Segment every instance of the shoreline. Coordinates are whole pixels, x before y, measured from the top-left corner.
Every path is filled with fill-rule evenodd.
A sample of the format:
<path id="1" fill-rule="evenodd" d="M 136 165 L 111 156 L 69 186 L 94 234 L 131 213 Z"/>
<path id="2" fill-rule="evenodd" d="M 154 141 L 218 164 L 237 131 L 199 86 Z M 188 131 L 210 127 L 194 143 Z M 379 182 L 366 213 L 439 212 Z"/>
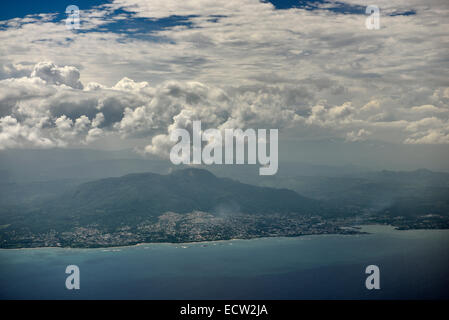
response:
<path id="1" fill-rule="evenodd" d="M 76 250 L 96 250 L 113 249 L 130 248 L 137 247 L 145 245 L 160 245 L 164 244 L 169 245 L 177 245 L 182 246 L 196 244 L 208 244 L 226 242 L 235 241 L 237 240 L 242 241 L 246 241 L 260 239 L 285 238 L 298 238 L 308 236 L 334 236 L 336 235 L 345 236 L 366 235 L 371 233 L 365 232 L 360 232 L 353 234 L 334 233 L 312 234 L 308 234 L 293 236 L 266 236 L 247 238 L 238 238 L 215 240 L 192 241 L 188 242 L 146 242 L 138 243 L 130 245 L 124 245 L 104 247 L 57 247 L 53 246 L 37 247 L 8 248 L 0 248 L 0 251 L 5 250 L 28 250 L 51 249 Z"/>
<path id="2" fill-rule="evenodd" d="M 352 234 L 336 233 L 308 234 L 293 236 L 266 236 L 247 238 L 238 238 L 215 240 L 192 241 L 188 242 L 146 242 L 138 243 L 130 245 L 125 245 L 102 247 L 57 247 L 53 246 L 37 247 L 8 248 L 0 248 L 0 251 L 5 250 L 28 250 L 51 249 L 78 250 L 96 250 L 113 249 L 130 248 L 137 247 L 145 245 L 153 245 L 157 244 L 176 245 L 182 246 L 196 244 L 208 244 L 226 242 L 238 240 L 251 240 L 260 239 L 283 238 L 298 238 L 306 236 L 329 236 L 336 235 L 345 236 L 366 235 L 372 233 L 360 231 L 363 226 L 372 226 L 374 225 L 394 228 L 396 230 L 398 229 L 392 225 L 376 224 L 364 224 L 366 225 L 354 226 L 348 226 L 347 228 L 353 229 L 357 231 L 357 233 Z M 405 230 L 397 230 L 399 231 L 407 231 Z M 436 230 L 434 229 L 428 229 L 431 230 Z"/>
<path id="3" fill-rule="evenodd" d="M 260 239 L 285 238 L 298 238 L 308 236 L 348 236 L 369 235 L 374 233 L 363 231 L 363 227 L 370 226 L 374 226 L 389 227 L 393 230 L 402 232 L 404 231 L 433 230 L 449 230 L 448 228 L 406 229 L 400 229 L 395 226 L 387 224 L 364 224 L 362 225 L 352 226 L 346 227 L 357 231 L 359 232 L 351 234 L 339 233 L 306 234 L 302 235 L 290 236 L 266 236 L 247 238 L 238 238 L 215 240 L 192 241 L 188 242 L 144 242 L 128 245 L 124 245 L 101 247 L 57 247 L 53 246 L 37 247 L 8 248 L 0 248 L 0 251 L 13 250 L 34 250 L 51 249 L 74 250 L 100 250 L 130 248 L 148 245 L 174 245 L 183 246 L 195 244 L 210 244 L 217 243 L 234 241 L 238 240 L 245 241 Z"/>

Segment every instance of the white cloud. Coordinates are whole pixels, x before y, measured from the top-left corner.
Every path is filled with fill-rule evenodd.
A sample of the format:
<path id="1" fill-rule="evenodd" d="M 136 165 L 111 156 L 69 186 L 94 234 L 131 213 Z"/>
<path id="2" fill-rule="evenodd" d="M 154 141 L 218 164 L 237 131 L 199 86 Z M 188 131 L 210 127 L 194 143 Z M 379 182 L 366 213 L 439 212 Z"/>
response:
<path id="1" fill-rule="evenodd" d="M 54 63 L 46 61 L 48 62 L 40 62 L 36 64 L 31 74 L 31 77 L 37 77 L 45 81 L 49 84 L 54 84 L 59 85 L 63 84 L 76 89 L 82 89 L 83 87 L 79 80 L 80 76 L 79 70 L 76 68 L 71 66 L 57 67 Z"/>
<path id="2" fill-rule="evenodd" d="M 353 131 L 349 132 L 346 136 L 346 140 L 351 142 L 362 141 L 366 140 L 366 137 L 370 135 L 371 133 L 368 131 L 364 129 L 360 129 L 359 131 Z"/>
<path id="3" fill-rule="evenodd" d="M 367 16 L 337 14 L 326 11 L 310 11 L 294 8 L 287 10 L 275 10 L 273 5 L 256 0 L 182 1 L 154 1 L 120 0 L 108 5 L 82 13 L 82 27 L 86 32 L 76 33 L 67 31 L 63 23 L 28 17 L 7 22 L 8 27 L 0 29 L 0 41 L 9 45 L 0 47 L 0 117 L 2 121 L 0 148 L 34 145 L 39 146 L 69 146 L 88 143 L 110 134 L 118 135 L 124 139 L 141 138 L 148 140 L 147 152 L 164 154 L 169 146 L 168 134 L 175 126 L 188 127 L 192 120 L 201 119 L 205 127 L 230 128 L 235 127 L 278 128 L 295 132 L 298 137 L 334 136 L 351 141 L 371 139 L 402 143 L 447 143 L 447 127 L 449 104 L 449 92 L 446 38 L 449 27 L 449 9 L 446 2 L 435 0 L 422 5 L 417 1 L 381 1 L 381 30 L 366 30 L 364 23 Z M 173 16 L 186 16 L 192 27 L 177 25 L 154 31 L 151 35 L 156 41 L 95 29 L 125 18 L 120 15 L 111 15 L 113 8 L 123 7 L 135 16 L 155 19 Z M 388 17 L 387 13 L 414 9 L 417 15 Z M 366 1 L 348 0 L 347 3 L 366 5 Z"/>

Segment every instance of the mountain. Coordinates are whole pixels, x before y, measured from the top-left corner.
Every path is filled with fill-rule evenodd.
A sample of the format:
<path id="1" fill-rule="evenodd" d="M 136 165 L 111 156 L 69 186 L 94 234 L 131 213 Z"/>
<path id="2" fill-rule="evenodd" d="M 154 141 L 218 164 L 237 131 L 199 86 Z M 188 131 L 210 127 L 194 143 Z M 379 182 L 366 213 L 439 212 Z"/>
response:
<path id="1" fill-rule="evenodd" d="M 294 236 L 310 234 L 353 234 L 359 231 L 347 227 L 363 222 L 392 224 L 402 229 L 419 228 L 449 228 L 448 216 L 447 177 L 425 170 L 414 172 L 380 172 L 361 175 L 357 178 L 333 177 L 328 178 L 312 177 L 308 180 L 303 177 L 291 177 L 287 182 L 293 186 L 314 189 L 328 194 L 327 199 L 319 200 L 308 198 L 292 190 L 246 184 L 229 178 L 219 177 L 206 170 L 194 168 L 176 170 L 169 174 L 137 173 L 74 184 L 73 181 L 38 182 L 31 184 L 18 184 L 0 206 L 0 248 L 40 247 L 46 246 L 89 247 L 118 246 L 147 242 L 186 242 L 274 236 Z M 6 183 L 2 190 L 6 191 L 14 183 Z M 32 191 L 37 188 L 41 189 L 39 197 Z"/>
<path id="2" fill-rule="evenodd" d="M 218 178 L 207 170 L 187 168 L 164 175 L 152 173 L 129 174 L 124 176 L 97 180 L 81 184 L 74 189 L 50 201 L 43 202 L 28 213 L 19 221 L 30 226 L 31 219 L 35 222 L 34 227 L 43 226 L 48 229 L 50 225 L 59 227 L 92 224 L 96 224 L 113 228 L 123 224 L 132 225 L 146 219 L 156 218 L 166 212 L 187 213 L 194 211 L 201 211 L 219 215 L 236 213 L 255 214 L 286 213 L 313 214 L 322 213 L 325 206 L 319 201 L 304 197 L 291 190 L 255 186 L 243 183 L 227 178 Z"/>
<path id="3" fill-rule="evenodd" d="M 289 177 L 272 176 L 260 178 L 249 178 L 240 176 L 241 181 L 262 186 L 287 188 L 307 197 L 324 201 L 328 204 L 332 204 L 341 210 L 362 212 L 368 210 L 373 213 L 388 214 L 392 216 L 414 216 L 430 214 L 435 214 L 449 216 L 449 174 L 444 172 L 435 172 L 424 169 L 419 169 L 412 171 L 387 171 L 389 170 L 349 174 L 338 176 L 314 176 L 291 173 Z"/>

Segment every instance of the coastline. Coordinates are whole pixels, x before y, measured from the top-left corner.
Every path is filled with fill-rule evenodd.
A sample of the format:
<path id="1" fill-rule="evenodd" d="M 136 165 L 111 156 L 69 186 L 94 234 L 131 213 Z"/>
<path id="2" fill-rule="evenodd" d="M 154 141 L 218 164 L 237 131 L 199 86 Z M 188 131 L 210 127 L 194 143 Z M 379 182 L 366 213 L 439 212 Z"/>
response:
<path id="1" fill-rule="evenodd" d="M 449 230 L 449 228 L 426 228 L 402 229 L 390 224 L 381 224 L 375 223 L 369 224 L 367 224 L 345 227 L 356 231 L 356 233 L 333 233 L 311 234 L 307 234 L 291 236 L 266 236 L 246 238 L 237 238 L 214 240 L 208 240 L 184 242 L 143 242 L 134 244 L 120 245 L 101 247 L 57 247 L 53 246 L 35 247 L 7 248 L 0 248 L 0 251 L 13 250 L 34 250 L 51 249 L 74 250 L 103 250 L 107 249 L 112 250 L 117 249 L 137 247 L 147 245 L 169 245 L 186 246 L 194 244 L 196 245 L 222 243 L 224 242 L 252 240 L 260 239 L 285 238 L 299 238 L 309 236 L 348 236 L 369 235 L 376 232 L 370 232 L 364 231 L 365 227 L 371 227 L 375 226 L 384 227 L 389 227 L 393 230 L 402 232 L 406 231 L 431 230 Z"/>
<path id="2" fill-rule="evenodd" d="M 155 245 L 145 243 L 118 249 L 76 250 L 38 250 L 0 251 L 3 291 L 9 298 L 27 298 L 88 299 L 94 297 L 100 299 L 163 299 L 169 297 L 179 299 L 193 297 L 200 299 L 209 297 L 222 298 L 235 297 L 236 292 L 243 292 L 240 297 L 277 298 L 281 297 L 311 299 L 327 292 L 329 281 L 318 281 L 311 283 L 310 279 L 322 279 L 332 281 L 333 295 L 342 293 L 341 288 L 347 288 L 349 282 L 359 287 L 364 282 L 366 266 L 374 263 L 382 267 L 384 283 L 391 282 L 396 285 L 408 285 L 406 292 L 428 297 L 428 292 L 420 292 L 422 286 L 427 288 L 429 276 L 422 278 L 422 269 L 432 276 L 436 292 L 445 292 L 447 280 L 447 245 L 449 241 L 449 230 L 435 230 L 400 232 L 386 225 L 370 225 L 371 234 L 353 237 L 329 234 L 309 237 L 252 239 L 248 241 L 222 240 L 204 243 L 175 245 L 171 244 Z M 78 265 L 81 271 L 81 290 L 76 292 L 64 288 L 65 270 L 68 265 Z M 188 249 L 182 250 L 181 245 L 188 245 Z M 398 267 L 390 269 L 385 263 Z M 273 291 L 273 283 L 276 284 L 277 291 Z M 409 265 L 418 267 L 407 269 Z M 309 285 L 305 291 L 303 284 Z"/>
<path id="3" fill-rule="evenodd" d="M 33 247 L 11 248 L 0 248 L 0 251 L 5 250 L 27 250 L 52 249 L 75 250 L 96 250 L 130 248 L 142 246 L 147 245 L 160 245 L 164 244 L 169 245 L 176 245 L 183 246 L 195 244 L 201 245 L 202 244 L 210 244 L 234 241 L 239 240 L 272 239 L 270 238 L 298 238 L 308 236 L 336 236 L 334 235 L 346 236 L 367 235 L 372 233 L 362 231 L 363 226 L 377 226 L 390 227 L 402 232 L 407 230 L 399 230 L 395 227 L 391 225 L 377 224 L 363 224 L 365 225 L 349 226 L 345 228 L 353 229 L 358 232 L 352 234 L 342 233 L 331 233 L 313 234 L 309 234 L 290 236 L 266 236 L 246 238 L 237 238 L 214 240 L 193 241 L 187 242 L 144 242 L 128 245 L 111 246 L 103 247 L 62 247 L 56 246 Z M 430 230 L 436 230 L 434 229 L 427 229 Z"/>
<path id="4" fill-rule="evenodd" d="M 146 245 L 160 245 L 164 244 L 169 245 L 177 245 L 182 246 L 196 244 L 194 245 L 220 243 L 224 242 L 252 240 L 261 239 L 284 238 L 297 238 L 309 236 L 333 236 L 337 235 L 344 236 L 351 236 L 369 234 L 371 233 L 366 232 L 360 232 L 352 234 L 336 233 L 310 234 L 299 235 L 293 236 L 266 236 L 247 238 L 234 238 L 230 239 L 210 240 L 197 241 L 183 242 L 146 242 L 138 243 L 130 245 L 125 245 L 102 247 L 57 247 L 53 246 L 35 247 L 9 248 L 0 248 L 0 250 L 32 250 L 47 249 L 80 250 L 90 250 L 113 249 L 129 248 L 136 247 Z"/>

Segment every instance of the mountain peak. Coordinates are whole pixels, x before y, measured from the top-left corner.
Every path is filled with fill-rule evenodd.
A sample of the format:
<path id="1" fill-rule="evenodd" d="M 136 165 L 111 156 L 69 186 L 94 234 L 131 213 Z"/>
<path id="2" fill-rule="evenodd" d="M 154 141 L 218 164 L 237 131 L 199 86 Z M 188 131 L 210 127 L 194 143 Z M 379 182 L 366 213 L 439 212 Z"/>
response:
<path id="1" fill-rule="evenodd" d="M 188 168 L 184 169 L 181 169 L 174 171 L 170 174 L 171 176 L 180 177 L 204 178 L 217 178 L 216 176 L 209 171 L 204 169 L 194 168 Z"/>

